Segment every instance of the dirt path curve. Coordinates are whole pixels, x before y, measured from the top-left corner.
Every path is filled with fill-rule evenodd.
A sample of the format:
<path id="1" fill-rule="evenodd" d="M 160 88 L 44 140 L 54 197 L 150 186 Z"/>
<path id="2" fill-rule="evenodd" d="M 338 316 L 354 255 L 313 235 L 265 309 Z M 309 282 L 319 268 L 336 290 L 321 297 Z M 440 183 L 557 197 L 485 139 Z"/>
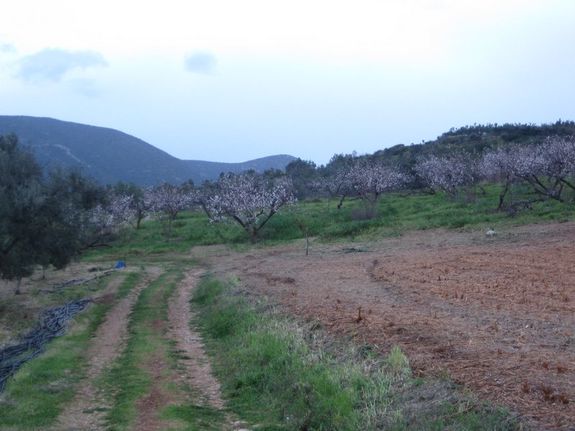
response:
<path id="1" fill-rule="evenodd" d="M 190 322 L 195 316 L 190 307 L 190 302 L 193 290 L 203 272 L 197 271 L 187 273 L 177 292 L 171 299 L 169 305 L 170 336 L 176 341 L 176 347 L 182 355 L 181 363 L 184 372 L 179 376 L 183 382 L 187 383 L 197 391 L 200 399 L 205 405 L 218 409 L 222 409 L 224 405 L 221 395 L 220 384 L 213 375 L 201 336 L 195 328 L 191 326 Z"/>
<path id="2" fill-rule="evenodd" d="M 85 381 L 72 401 L 60 415 L 55 430 L 94 430 L 105 429 L 104 419 L 106 404 L 103 398 L 103 394 L 99 393 L 96 382 L 106 368 L 110 366 L 120 354 L 127 338 L 128 330 L 129 315 L 141 291 L 155 278 L 161 274 L 160 268 L 149 268 L 144 277 L 130 293 L 113 307 L 107 315 L 105 320 L 98 329 L 87 353 L 89 360 Z M 113 281 L 117 284 L 113 292 L 105 292 L 109 294 L 114 293 L 124 279 L 117 279 Z"/>

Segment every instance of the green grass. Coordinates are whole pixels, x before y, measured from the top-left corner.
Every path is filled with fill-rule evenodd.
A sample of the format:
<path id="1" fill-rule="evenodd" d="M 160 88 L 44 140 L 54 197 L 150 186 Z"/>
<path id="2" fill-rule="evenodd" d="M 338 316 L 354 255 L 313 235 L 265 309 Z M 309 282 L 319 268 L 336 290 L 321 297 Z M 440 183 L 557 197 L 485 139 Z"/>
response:
<path id="1" fill-rule="evenodd" d="M 511 430 L 516 428 L 505 413 L 489 408 L 462 396 L 453 396 L 455 389 L 451 388 L 445 398 L 428 402 L 434 409 L 422 409 L 417 403 L 425 392 L 428 399 L 447 383 L 412 378 L 407 357 L 396 347 L 383 359 L 369 348 L 357 349 L 352 345 L 339 343 L 339 350 L 333 350 L 334 340 L 327 340 L 325 344 L 317 343 L 325 334 L 311 333 L 294 321 L 281 316 L 258 309 L 230 291 L 230 287 L 215 279 L 204 279 L 196 290 L 193 300 L 194 305 L 199 311 L 198 322 L 207 342 L 216 373 L 222 384 L 224 395 L 235 414 L 262 430 L 357 430 L 380 429 L 413 430 L 465 429 L 488 430 Z"/>
<path id="2" fill-rule="evenodd" d="M 225 412 L 210 407 L 193 405 L 174 405 L 168 406 L 166 410 L 161 414 L 162 419 L 171 420 L 176 420 L 185 425 L 185 431 L 220 431 L 224 428 L 224 424 L 226 420 Z"/>
<path id="3" fill-rule="evenodd" d="M 575 205 L 571 203 L 562 203 L 551 200 L 534 203 L 532 210 L 524 210 L 512 218 L 505 212 L 496 211 L 500 186 L 488 184 L 485 188 L 485 195 L 478 193 L 474 201 L 468 202 L 464 198 L 450 199 L 443 194 L 386 194 L 379 200 L 375 217 L 369 220 L 363 217 L 364 207 L 360 201 L 346 201 L 340 211 L 336 207 L 336 201 L 318 200 L 298 203 L 277 213 L 260 232 L 260 244 L 270 244 L 303 238 L 302 226 L 310 236 L 323 241 L 352 240 L 361 240 L 400 235 L 406 231 L 438 228 L 457 229 L 482 229 L 541 222 L 575 220 Z M 217 244 L 227 244 L 236 247 L 245 247 L 249 242 L 248 236 L 238 225 L 231 223 L 211 224 L 202 212 L 183 212 L 174 223 L 171 236 L 166 236 L 165 227 L 158 221 L 146 221 L 139 230 L 126 230 L 112 247 L 91 252 L 87 255 L 86 260 L 100 260 L 104 258 L 141 259 L 147 257 L 159 257 L 167 253 L 180 253 L 188 251 L 192 246 Z M 514 192 L 516 199 L 535 198 L 519 186 Z"/>
<path id="4" fill-rule="evenodd" d="M 85 355 L 92 337 L 113 304 L 93 304 L 77 317 L 66 335 L 57 338 L 49 344 L 45 353 L 24 365 L 9 382 L 5 391 L 0 399 L 0 429 L 43 429 L 53 424 L 66 403 L 72 399 L 85 374 L 85 368 L 88 359 Z M 132 289 L 138 280 L 138 274 L 128 274 L 120 288 L 121 293 Z"/>
<path id="5" fill-rule="evenodd" d="M 128 272 L 125 278 L 119 287 L 115 298 L 120 299 L 125 298 L 141 279 L 143 275 L 139 272 Z"/>
<path id="6" fill-rule="evenodd" d="M 107 418 L 109 428 L 113 430 L 128 429 L 135 419 L 137 401 L 149 392 L 152 384 L 151 377 L 144 366 L 152 355 L 161 355 L 166 359 L 169 354 L 170 344 L 163 333 L 155 328 L 156 322 L 167 322 L 168 300 L 181 277 L 181 269 L 172 269 L 167 271 L 142 290 L 131 314 L 129 325 L 129 338 L 125 350 L 102 379 L 102 384 L 108 394 L 113 396 L 111 409 L 108 413 Z"/>

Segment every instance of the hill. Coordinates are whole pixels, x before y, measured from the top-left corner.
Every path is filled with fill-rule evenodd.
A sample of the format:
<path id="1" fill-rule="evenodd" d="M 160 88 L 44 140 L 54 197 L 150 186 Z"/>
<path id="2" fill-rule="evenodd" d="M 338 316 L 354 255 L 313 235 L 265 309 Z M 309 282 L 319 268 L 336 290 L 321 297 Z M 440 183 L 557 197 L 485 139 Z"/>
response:
<path id="1" fill-rule="evenodd" d="M 404 167 L 409 168 L 413 166 L 419 158 L 425 157 L 431 154 L 442 155 L 464 152 L 475 154 L 480 154 L 486 150 L 512 144 L 525 145 L 542 141 L 549 136 L 575 136 L 575 121 L 558 121 L 554 123 L 537 125 L 531 124 L 496 124 L 476 125 L 453 128 L 435 139 L 418 144 L 404 145 L 398 145 L 375 152 L 373 156 Z"/>
<path id="2" fill-rule="evenodd" d="M 271 156 L 240 163 L 223 163 L 194 160 L 181 160 L 135 137 L 114 129 L 93 126 L 47 118 L 23 116 L 0 116 L 0 135 L 13 133 L 18 136 L 22 144 L 31 150 L 41 165 L 46 168 L 67 167 L 78 169 L 102 183 L 132 182 L 142 186 L 157 184 L 161 182 L 180 183 L 191 179 L 198 184 L 218 177 L 221 172 L 239 172 L 249 169 L 253 169 L 259 172 L 269 169 L 283 169 L 294 157 L 286 155 Z"/>

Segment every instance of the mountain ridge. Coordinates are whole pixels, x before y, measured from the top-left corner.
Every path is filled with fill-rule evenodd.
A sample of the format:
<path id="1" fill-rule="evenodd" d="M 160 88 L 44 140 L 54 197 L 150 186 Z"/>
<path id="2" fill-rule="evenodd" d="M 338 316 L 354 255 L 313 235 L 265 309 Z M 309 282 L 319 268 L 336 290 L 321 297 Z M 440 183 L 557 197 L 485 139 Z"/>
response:
<path id="1" fill-rule="evenodd" d="M 119 181 L 130 182 L 143 186 L 154 185 L 162 182 L 181 183 L 192 179 L 196 184 L 215 179 L 223 172 L 240 172 L 251 168 L 261 173 L 268 169 L 282 169 L 296 157 L 284 154 L 275 155 L 237 163 L 230 163 L 196 160 L 187 160 L 179 159 L 160 149 L 136 137 L 115 129 L 60 120 L 48 117 L 14 116 L 0 115 L 0 135 L 13 133 L 17 135 L 22 145 L 30 149 L 41 165 L 48 169 L 61 167 L 77 169 L 100 182 L 112 184 Z"/>

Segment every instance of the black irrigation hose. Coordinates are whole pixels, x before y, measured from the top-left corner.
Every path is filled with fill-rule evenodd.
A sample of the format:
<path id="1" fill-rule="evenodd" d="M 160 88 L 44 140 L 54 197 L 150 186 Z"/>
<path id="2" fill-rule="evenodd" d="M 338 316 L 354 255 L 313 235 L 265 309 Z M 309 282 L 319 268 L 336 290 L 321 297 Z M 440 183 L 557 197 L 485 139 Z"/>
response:
<path id="1" fill-rule="evenodd" d="M 92 300 L 88 298 L 75 301 L 66 304 L 62 306 L 48 309 L 43 312 L 36 327 L 22 337 L 18 343 L 4 348 L 0 350 L 0 393 L 4 390 L 8 379 L 25 363 L 34 358 L 44 351 L 46 344 L 54 338 L 64 334 L 68 322 L 76 315 L 85 309 Z"/>

